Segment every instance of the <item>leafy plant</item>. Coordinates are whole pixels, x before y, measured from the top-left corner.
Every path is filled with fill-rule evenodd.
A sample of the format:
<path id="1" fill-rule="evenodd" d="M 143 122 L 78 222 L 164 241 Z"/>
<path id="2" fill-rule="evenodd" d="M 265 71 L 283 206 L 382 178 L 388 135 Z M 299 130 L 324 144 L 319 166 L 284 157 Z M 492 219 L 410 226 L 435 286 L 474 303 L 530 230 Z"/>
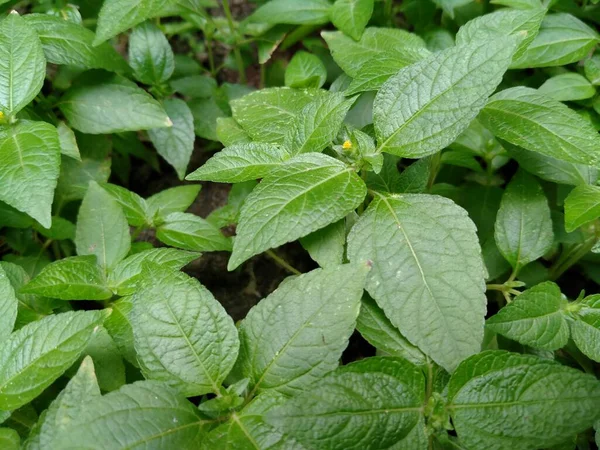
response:
<path id="1" fill-rule="evenodd" d="M 600 211 L 600 96 L 600 58 L 594 54 L 599 42 L 600 4 L 593 0 L 273 0 L 231 5 L 228 0 L 77 0 L 71 5 L 61 0 L 0 1 L 0 449 L 370 449 L 589 449 L 600 444 Z"/>

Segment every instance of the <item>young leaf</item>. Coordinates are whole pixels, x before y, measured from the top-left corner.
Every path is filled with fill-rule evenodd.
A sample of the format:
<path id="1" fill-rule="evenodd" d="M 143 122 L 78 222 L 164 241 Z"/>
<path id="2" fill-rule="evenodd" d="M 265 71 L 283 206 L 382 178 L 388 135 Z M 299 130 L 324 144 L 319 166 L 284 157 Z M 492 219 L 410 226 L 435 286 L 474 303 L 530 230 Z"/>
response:
<path id="1" fill-rule="evenodd" d="M 22 109 L 34 99 L 41 89 L 46 75 L 46 62 L 40 41 L 35 31 L 17 12 L 13 12 L 0 21 L 0 81 L 0 111 L 7 115 L 12 116 Z"/>
<path id="2" fill-rule="evenodd" d="M 582 302 L 584 306 L 575 314 L 575 320 L 570 322 L 570 327 L 573 340 L 579 349 L 588 357 L 596 362 L 600 362 L 600 296 L 593 295 L 586 298 Z"/>
<path id="3" fill-rule="evenodd" d="M 300 3 L 295 0 L 271 0 L 256 10 L 247 20 L 260 23 L 275 24 L 316 25 L 324 24 L 329 22 L 329 16 L 331 8 L 331 4 L 326 0 L 304 0 Z"/>
<path id="4" fill-rule="evenodd" d="M 17 316 L 18 304 L 18 300 L 16 296 L 11 282 L 2 266 L 0 264 L 0 345 L 9 337 L 14 327 Z"/>
<path id="5" fill-rule="evenodd" d="M 148 216 L 154 220 L 163 220 L 171 214 L 186 211 L 193 203 L 196 199 L 201 189 L 202 185 L 184 185 L 166 189 L 150 197 L 146 200 L 148 207 Z"/>
<path id="6" fill-rule="evenodd" d="M 227 268 L 232 270 L 251 257 L 261 252 L 305 236 L 344 217 L 362 202 L 366 194 L 366 186 L 353 170 L 341 162 L 325 155 L 316 153 L 298 156 L 289 161 L 264 179 L 248 197 L 242 208 L 232 255 Z"/>
<path id="7" fill-rule="evenodd" d="M 494 332 L 501 334 L 524 345 L 551 351 L 559 349 L 567 344 L 569 336 L 569 327 L 565 316 L 562 310 L 566 303 L 563 299 L 559 287 L 550 281 L 533 287 L 524 292 L 503 308 L 495 315 L 488 319 L 486 323 L 487 328 Z"/>
<path id="8" fill-rule="evenodd" d="M 105 275 L 94 254 L 89 256 L 78 256 L 65 258 L 54 262 L 44 267 L 37 276 L 21 289 L 21 293 L 34 294 L 46 297 L 64 300 L 106 300 L 112 298 L 112 293 L 107 284 Z"/>
<path id="9" fill-rule="evenodd" d="M 159 85 L 166 82 L 171 76 L 174 70 L 174 55 L 168 40 L 158 27 L 150 22 L 145 22 L 134 28 L 129 38 L 129 64 L 133 69 L 136 79 L 142 83 L 149 85 Z"/>
<path id="10" fill-rule="evenodd" d="M 581 185 L 572 190 L 565 200 L 565 228 L 567 232 L 571 232 L 583 225 L 600 217 L 600 187 L 585 185 Z"/>
<path id="11" fill-rule="evenodd" d="M 412 364 L 401 359 L 372 357 L 343 367 L 323 378 L 317 385 L 267 413 L 266 418 L 267 422 L 298 440 L 307 448 L 325 448 L 333 450 L 355 449 L 355 450 L 388 448 L 402 439 L 419 424 L 422 413 L 425 394 L 425 379 L 421 370 Z"/>
<path id="12" fill-rule="evenodd" d="M 321 88 L 326 81 L 327 77 L 327 71 L 322 61 L 315 55 L 304 51 L 300 51 L 293 56 L 288 65 L 285 72 L 285 85 L 294 88 Z"/>
<path id="13" fill-rule="evenodd" d="M 517 43 L 517 37 L 495 39 L 491 42 L 482 44 L 478 42 L 464 46 L 457 46 L 433 55 L 400 71 L 386 82 L 377 95 L 373 108 L 373 118 L 380 150 L 405 157 L 422 157 L 436 152 L 452 143 L 468 126 L 485 104 L 487 97 L 495 90 L 510 62 Z"/>
<path id="14" fill-rule="evenodd" d="M 141 197 L 135 193 L 127 189 L 117 185 L 105 183 L 101 187 L 112 196 L 121 207 L 129 225 L 139 227 L 147 224 L 148 219 L 149 220 L 146 201 Z"/>
<path id="15" fill-rule="evenodd" d="M 300 243 L 308 252 L 312 259 L 318 263 L 320 267 L 330 267 L 342 264 L 345 252 L 346 234 L 346 221 L 342 219 L 310 234 L 300 239 Z"/>
<path id="16" fill-rule="evenodd" d="M 130 249 L 130 238 L 129 227 L 123 211 L 115 199 L 96 183 L 91 182 L 79 210 L 75 242 L 78 255 L 95 255 L 100 266 L 107 270 L 112 268 L 127 255 Z"/>
<path id="17" fill-rule="evenodd" d="M 131 321 L 135 339 L 135 346 L 143 372 L 147 378 L 163 381 L 189 397 L 209 393 L 219 394 L 221 384 L 232 368 L 237 358 L 239 342 L 235 325 L 223 308 L 205 288 L 196 280 L 180 272 L 151 263 L 146 263 L 133 302 Z"/>
<path id="18" fill-rule="evenodd" d="M 54 64 L 69 65 L 84 69 L 104 69 L 110 71 L 126 72 L 130 69 L 122 56 L 115 50 L 111 44 L 107 43 L 94 47 L 92 43 L 94 39 L 94 33 L 83 26 L 66 20 L 60 17 L 47 14 L 26 14 L 23 19 L 36 31 L 41 43 L 47 61 Z"/>
<path id="19" fill-rule="evenodd" d="M 548 201 L 539 183 L 525 171 L 520 170 L 513 178 L 504 192 L 495 223 L 495 240 L 501 253 L 511 265 L 516 273 L 525 265 L 543 256 L 552 246 L 554 238 L 552 223 Z"/>
<path id="20" fill-rule="evenodd" d="M 47 317 L 29 324 L 12 334 L 4 343 L 0 351 L 0 409 L 5 410 L 17 409 L 35 398 L 75 362 L 85 348 L 92 334 L 102 322 L 106 315 L 101 311 L 79 311 L 63 313 Z"/>
<path id="21" fill-rule="evenodd" d="M 597 132 L 589 122 L 563 104 L 544 95 L 533 89 L 520 86 L 502 91 L 492 97 L 479 116 L 482 123 L 498 137 L 520 147 L 546 155 L 564 161 L 591 166 L 597 165 L 599 160 L 597 150 L 600 145 L 600 138 Z"/>
<path id="22" fill-rule="evenodd" d="M 364 282 L 368 269 L 366 265 L 343 265 L 324 269 L 318 269 L 286 281 L 273 293 L 251 309 L 239 327 L 241 346 L 235 372 L 250 379 L 252 392 L 274 390 L 286 394 L 295 394 L 338 366 L 339 359 L 353 331 L 359 311 Z M 335 314 L 336 320 L 332 322 L 330 318 Z"/>
<path id="23" fill-rule="evenodd" d="M 370 19 L 374 9 L 374 0 L 336 0 L 331 10 L 330 15 L 332 23 L 341 31 L 355 40 L 360 40 L 364 30 Z"/>
<path id="24" fill-rule="evenodd" d="M 348 238 L 348 255 L 351 262 L 371 260 L 374 266 L 367 281 L 366 289 L 377 302 L 391 322 L 410 342 L 447 370 L 451 371 L 466 357 L 478 352 L 483 338 L 484 318 L 486 307 L 484 278 L 485 272 L 475 227 L 465 211 L 446 198 L 421 194 L 407 194 L 391 196 L 378 195 L 353 228 Z"/>
<path id="25" fill-rule="evenodd" d="M 165 218 L 164 222 L 156 229 L 156 237 L 162 242 L 168 245 L 192 251 L 231 251 L 231 239 L 224 236 L 218 228 L 209 222 L 195 215 L 186 213 L 173 213 Z"/>
<path id="26" fill-rule="evenodd" d="M 59 137 L 60 150 L 62 155 L 67 156 L 81 162 L 81 157 L 75 135 L 73 131 L 62 121 L 57 125 L 58 139 Z"/>
<path id="27" fill-rule="evenodd" d="M 514 354 L 502 351 L 487 351 L 465 360 L 453 374 L 448 387 L 449 408 L 457 434 L 467 448 L 482 448 L 493 450 L 516 448 L 527 450 L 552 447 L 561 443 L 570 437 L 592 426 L 600 412 L 597 407 L 600 397 L 600 383 L 594 377 L 552 361 L 533 356 Z"/>
<path id="28" fill-rule="evenodd" d="M 172 124 L 162 106 L 147 93 L 132 82 L 118 75 L 103 73 L 91 73 L 83 76 L 67 91 L 59 101 L 58 105 L 72 127 L 82 132 L 92 134 L 107 134 L 128 131 L 134 131 L 171 126 Z"/>
<path id="29" fill-rule="evenodd" d="M 175 170 L 181 181 L 185 176 L 190 159 L 194 149 L 194 142 L 195 138 L 194 129 L 194 121 L 192 113 L 186 103 L 182 99 L 173 98 L 162 101 L 162 105 L 173 125 L 170 127 L 164 127 L 147 130 L 149 137 L 157 151 Z"/>
<path id="30" fill-rule="evenodd" d="M 596 93 L 594 86 L 584 77 L 577 73 L 564 73 L 550 78 L 543 83 L 538 89 L 538 91 L 558 101 L 573 101 L 582 100 L 594 97 Z"/>
<path id="31" fill-rule="evenodd" d="M 194 180 L 233 183 L 259 179 L 264 177 L 283 164 L 290 156 L 289 152 L 280 145 L 257 142 L 230 146 L 224 149 L 212 157 L 201 167 L 186 177 L 187 180 Z"/>
<path id="32" fill-rule="evenodd" d="M 4 169 L 0 170 L 0 200 L 5 202 L 17 209 L 26 213 L 48 229 L 51 225 L 51 210 L 55 189 L 59 175 L 60 157 L 60 145 L 57 131 L 52 125 L 42 122 L 20 121 L 6 130 L 0 130 L 0 166 Z"/>

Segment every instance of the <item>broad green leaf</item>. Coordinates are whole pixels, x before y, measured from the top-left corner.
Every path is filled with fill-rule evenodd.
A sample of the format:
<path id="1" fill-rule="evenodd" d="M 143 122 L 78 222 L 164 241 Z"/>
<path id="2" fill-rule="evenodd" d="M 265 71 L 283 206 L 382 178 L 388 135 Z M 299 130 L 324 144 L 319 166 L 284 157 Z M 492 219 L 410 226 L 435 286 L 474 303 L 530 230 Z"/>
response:
<path id="1" fill-rule="evenodd" d="M 496 136 L 522 148 L 540 153 L 553 158 L 573 163 L 594 166 L 598 164 L 599 159 L 597 150 L 600 145 L 600 138 L 597 132 L 589 122 L 563 104 L 530 88 L 520 86 L 502 91 L 491 97 L 479 116 L 479 120 Z"/>
<path id="2" fill-rule="evenodd" d="M 172 389 L 159 382 L 151 381 L 140 381 L 133 384 L 123 386 L 120 390 L 112 392 L 86 405 L 79 413 L 77 419 L 70 423 L 68 427 L 58 434 L 53 442 L 55 448 L 65 449 L 84 448 L 90 450 L 122 450 L 136 448 L 159 448 L 185 450 L 197 449 L 208 427 L 208 420 L 202 417 L 195 406 Z"/>
<path id="3" fill-rule="evenodd" d="M 596 93 L 594 86 L 583 76 L 577 73 L 564 73 L 550 78 L 543 83 L 538 89 L 538 91 L 558 101 L 571 101 L 582 100 L 594 97 Z"/>
<path id="4" fill-rule="evenodd" d="M 56 435 L 68 428 L 70 424 L 78 419 L 78 414 L 87 404 L 100 398 L 101 395 L 96 376 L 92 359 L 88 356 L 84 358 L 76 374 L 50 405 L 33 428 L 24 446 L 24 450 L 41 450 L 45 448 L 52 448 L 52 442 Z"/>
<path id="5" fill-rule="evenodd" d="M 150 22 L 144 22 L 134 28 L 129 37 L 129 49 L 128 47 L 129 64 L 133 69 L 136 79 L 142 83 L 150 85 L 159 85 L 166 82 L 171 76 L 174 70 L 174 56 L 170 45 L 166 37 L 158 27 Z"/>
<path id="6" fill-rule="evenodd" d="M 162 106 L 146 92 L 134 83 L 118 75 L 103 73 L 94 73 L 84 75 L 68 90 L 58 102 L 58 106 L 65 116 L 72 127 L 82 132 L 92 134 L 107 134 L 119 132 L 144 130 L 172 126 L 172 123 Z"/>
<path id="7" fill-rule="evenodd" d="M 0 428 L 0 447 L 5 450 L 19 450 L 21 447 L 21 441 L 18 432 L 13 429 L 9 428 Z"/>
<path id="8" fill-rule="evenodd" d="M 217 120 L 217 126 L 216 131 L 218 139 L 225 147 L 241 144 L 251 143 L 252 139 L 232 117 L 219 117 Z"/>
<path id="9" fill-rule="evenodd" d="M 326 0 L 303 0 L 301 3 L 296 0 L 271 0 L 255 11 L 247 20 L 260 23 L 275 24 L 316 25 L 324 24 L 329 22 L 329 16 L 331 8 L 331 4 Z"/>
<path id="10" fill-rule="evenodd" d="M 92 358 L 94 362 L 98 384 L 103 392 L 110 392 L 118 389 L 126 383 L 126 371 L 122 357 L 116 344 L 110 335 L 104 327 L 99 327 L 90 340 L 83 354 Z"/>
<path id="11" fill-rule="evenodd" d="M 213 97 L 207 99 L 203 98 L 196 98 L 187 103 L 194 119 L 194 131 L 197 136 L 206 139 L 215 141 L 218 140 L 217 131 L 217 123 L 218 119 L 228 116 L 228 113 L 222 109 L 222 108 Z"/>
<path id="12" fill-rule="evenodd" d="M 108 283 L 110 287 L 117 295 L 121 296 L 130 295 L 134 293 L 142 272 L 143 263 L 150 262 L 157 264 L 166 269 L 175 271 L 180 269 L 192 261 L 200 257 L 199 253 L 185 251 L 167 248 L 157 248 L 144 251 L 134 254 L 119 262 L 109 274 L 108 279 Z"/>
<path id="13" fill-rule="evenodd" d="M 600 382 L 594 377 L 547 359 L 499 351 L 488 351 L 464 360 L 452 376 L 448 390 L 449 408 L 457 434 L 467 448 L 497 450 L 512 448 L 527 450 L 551 447 L 560 444 L 574 435 L 590 427 L 599 416 L 598 403 L 600 399 Z"/>
<path id="14" fill-rule="evenodd" d="M 591 84 L 595 86 L 600 85 L 600 55 L 594 55 L 594 56 L 587 58 L 584 63 L 584 70 L 586 78 L 590 81 Z"/>
<path id="15" fill-rule="evenodd" d="M 248 133 L 252 139 L 261 142 L 282 144 L 291 124 L 294 123 L 304 107 L 312 101 L 325 96 L 324 91 L 318 90 L 298 90 L 289 88 L 280 87 L 259 90 L 230 102 L 234 120 Z"/>
<path id="16" fill-rule="evenodd" d="M 147 209 L 147 205 L 145 200 L 137 194 L 127 189 L 117 185 L 105 183 L 101 187 L 114 198 L 121 207 L 129 225 L 137 227 L 145 225 L 149 219 Z"/>
<path id="17" fill-rule="evenodd" d="M 57 216 L 52 216 L 52 224 L 49 228 L 45 228 L 38 224 L 34 224 L 33 228 L 39 233 L 43 236 L 49 239 L 56 240 L 74 240 L 75 236 L 75 225 L 67 220 Z"/>
<path id="18" fill-rule="evenodd" d="M 456 45 L 465 45 L 472 42 L 481 42 L 505 36 L 518 35 L 524 36 L 513 56 L 515 61 L 524 53 L 536 36 L 546 12 L 543 8 L 529 10 L 520 10 L 502 9 L 489 14 L 477 17 L 461 27 L 456 36 Z"/>
<path id="19" fill-rule="evenodd" d="M 257 142 L 230 146 L 224 149 L 212 157 L 201 167 L 186 177 L 187 180 L 235 183 L 263 178 L 280 166 L 290 157 L 289 152 L 280 145 Z"/>
<path id="20" fill-rule="evenodd" d="M 134 346 L 134 337 L 130 318 L 133 307 L 132 296 L 122 298 L 111 304 L 112 313 L 104 322 L 104 326 L 111 336 L 114 342 L 119 349 L 121 355 L 131 364 L 136 367 L 139 367 L 137 356 Z"/>
<path id="21" fill-rule="evenodd" d="M 241 346 L 235 372 L 250 379 L 252 392 L 273 390 L 286 394 L 295 394 L 338 366 L 340 357 L 356 324 L 365 279 L 368 269 L 366 265 L 342 265 L 323 269 L 317 269 L 289 280 L 284 283 L 275 291 L 252 308 L 239 327 Z M 336 321 L 329 320 L 335 314 Z"/>
<path id="22" fill-rule="evenodd" d="M 323 86 L 327 79 L 327 70 L 320 58 L 313 54 L 304 51 L 300 51 L 294 54 L 287 67 L 285 73 L 285 85 L 294 88 L 319 88 Z"/>
<path id="23" fill-rule="evenodd" d="M 495 90 L 508 66 L 515 48 L 517 38 L 496 38 L 488 43 L 482 44 L 478 42 L 463 46 L 457 46 L 433 55 L 400 71 L 386 82 L 378 93 L 373 108 L 373 117 L 380 150 L 405 157 L 422 157 L 436 152 L 452 143 L 466 128 L 484 106 L 488 96 Z"/>
<path id="24" fill-rule="evenodd" d="M 541 0 L 491 0 L 490 3 L 497 5 L 503 5 L 512 8 L 525 10 L 532 9 L 538 9 L 543 7 Z"/>
<path id="25" fill-rule="evenodd" d="M 162 242 L 168 245 L 192 251 L 231 251 L 231 239 L 224 236 L 218 228 L 209 222 L 195 215 L 186 213 L 173 213 L 166 217 L 164 222 L 156 229 L 156 237 Z"/>
<path id="26" fill-rule="evenodd" d="M 32 227 L 35 223 L 33 219 L 29 216 L 21 212 L 9 205 L 5 203 L 0 201 L 0 227 L 20 228 L 21 229 Z"/>
<path id="27" fill-rule="evenodd" d="M 112 298 L 112 293 L 108 286 L 104 272 L 98 264 L 95 255 L 70 257 L 55 261 L 43 268 L 39 274 L 20 290 L 24 294 L 34 294 L 46 297 L 64 300 L 106 300 Z"/>
<path id="28" fill-rule="evenodd" d="M 184 185 L 166 189 L 146 199 L 148 207 L 148 215 L 150 218 L 162 220 L 172 213 L 178 212 L 182 212 L 188 209 L 196 199 L 201 189 L 201 185 Z"/>
<path id="29" fill-rule="evenodd" d="M 566 303 L 563 299 L 559 287 L 550 281 L 533 287 L 524 292 L 503 308 L 496 314 L 487 320 L 486 325 L 488 329 L 525 345 L 546 350 L 556 350 L 566 345 L 569 337 L 569 327 L 565 316 L 562 310 Z"/>
<path id="30" fill-rule="evenodd" d="M 581 185 L 572 190 L 565 200 L 565 228 L 567 232 L 571 232 L 584 225 L 600 217 L 600 186 Z"/>
<path id="31" fill-rule="evenodd" d="M 86 346 L 91 336 L 101 323 L 106 315 L 101 311 L 79 311 L 63 313 L 47 317 L 29 324 L 12 334 L 4 343 L 0 351 L 0 409 L 9 410 L 16 409 L 34 399 L 76 361 Z"/>
<path id="32" fill-rule="evenodd" d="M 73 131 L 62 121 L 57 125 L 57 129 L 59 140 L 61 154 L 67 156 L 81 162 L 81 157 L 75 135 Z"/>
<path id="33" fill-rule="evenodd" d="M 9 337 L 14 327 L 17 316 L 18 304 L 18 300 L 16 296 L 15 291 L 9 278 L 2 266 L 0 264 L 0 345 Z"/>
<path id="34" fill-rule="evenodd" d="M 335 62 L 353 79 L 345 93 L 347 95 L 353 95 L 362 91 L 378 90 L 383 83 L 402 68 L 421 60 L 430 54 L 423 40 L 416 35 L 400 29 L 368 27 L 360 39 L 356 41 L 340 32 L 322 32 L 322 36 L 327 43 Z"/>
<path id="35" fill-rule="evenodd" d="M 572 15 L 564 13 L 548 14 L 542 22 L 538 34 L 522 56 L 514 62 L 511 68 L 526 68 L 560 66 L 576 62 L 584 58 L 598 42 L 598 35 L 594 30 Z"/>
<path id="36" fill-rule="evenodd" d="M 402 359 L 373 357 L 342 367 L 322 379 L 317 385 L 267 413 L 267 422 L 293 437 L 308 448 L 325 448 L 333 450 L 371 450 L 387 448 L 401 440 L 414 428 L 419 424 L 425 398 L 425 378 L 422 371 L 412 364 Z"/>
<path id="37" fill-rule="evenodd" d="M 309 254 L 312 259 L 318 263 L 320 267 L 329 267 L 342 264 L 345 252 L 346 234 L 346 221 L 342 219 L 310 234 L 300 239 L 300 243 Z"/>
<path id="38" fill-rule="evenodd" d="M 305 236 L 344 217 L 362 202 L 366 194 L 366 187 L 355 171 L 341 162 L 323 154 L 312 153 L 295 157 L 266 177 L 247 198 L 242 208 L 232 255 L 227 268 L 232 270 L 251 257 L 264 251 Z"/>
<path id="39" fill-rule="evenodd" d="M 596 362 L 600 362 L 600 296 L 593 295 L 582 300 L 583 308 L 579 309 L 575 316 L 575 320 L 570 322 L 570 327 L 573 340 L 579 349 L 588 357 Z"/>
<path id="40" fill-rule="evenodd" d="M 554 237 L 548 201 L 541 187 L 534 177 L 521 169 L 512 179 L 505 191 L 497 215 L 495 226 L 495 240 L 500 251 L 505 258 L 511 264 L 516 274 L 525 265 L 543 256 L 552 246 Z"/>
<path id="41" fill-rule="evenodd" d="M 236 360 L 239 348 L 239 341 L 234 323 L 211 293 L 196 280 L 180 272 L 154 264 L 146 264 L 133 300 L 133 308 L 131 319 L 135 340 L 135 347 L 142 370 L 146 378 L 163 381 L 189 397 L 210 393 L 219 394 L 221 384 L 232 368 Z"/>
<path id="42" fill-rule="evenodd" d="M 177 92 L 185 96 L 192 98 L 209 98 L 213 95 L 217 88 L 216 81 L 212 78 L 202 75 L 190 75 L 190 76 L 179 78 L 171 81 L 170 86 Z"/>
<path id="43" fill-rule="evenodd" d="M 162 105 L 169 117 L 173 125 L 170 127 L 157 128 L 148 130 L 148 134 L 153 144 L 157 151 L 175 170 L 181 181 L 185 176 L 190 159 L 194 149 L 194 142 L 195 138 L 194 129 L 194 119 L 190 110 L 186 103 L 182 99 L 173 98 L 162 101 Z"/>
<path id="44" fill-rule="evenodd" d="M 112 268 L 127 255 L 130 249 L 130 233 L 126 218 L 120 206 L 114 198 L 96 183 L 91 182 L 79 210 L 75 242 L 78 255 L 95 255 L 100 266 L 107 270 Z"/>
<path id="45" fill-rule="evenodd" d="M 414 364 L 421 366 L 427 364 L 427 358 L 419 349 L 411 344 L 406 339 L 390 321 L 372 298 L 366 294 L 363 296 L 361 308 L 356 327 L 362 336 L 372 345 L 377 349 L 382 351 L 391 356 L 400 357 Z"/>
<path id="46" fill-rule="evenodd" d="M 403 192 L 402 187 L 406 187 L 410 190 L 413 185 L 417 189 L 421 183 L 419 173 L 422 171 L 416 169 L 417 164 L 413 164 L 403 172 L 403 176 L 400 173 L 398 167 L 399 157 L 388 154 L 383 154 L 384 158 L 382 169 L 377 175 L 373 172 L 368 172 L 366 181 L 368 188 L 383 193 L 398 193 Z M 427 174 L 425 178 L 425 186 L 429 177 L 428 164 L 426 160 L 421 160 L 422 162 L 418 164 L 419 168 L 427 167 Z M 402 177 L 404 181 L 401 181 Z"/>
<path id="47" fill-rule="evenodd" d="M 93 44 L 98 45 L 122 32 L 123 32 L 150 18 L 155 17 L 171 0 L 104 0 L 102 7 L 99 12 L 95 38 Z"/>
<path id="48" fill-rule="evenodd" d="M 354 39 L 359 40 L 373 13 L 374 7 L 374 0 L 336 0 L 330 12 L 331 21 L 338 29 Z"/>
<path id="49" fill-rule="evenodd" d="M 47 61 L 54 64 L 74 66 L 83 69 L 104 69 L 110 71 L 116 71 L 125 72 L 129 70 L 128 65 L 120 54 L 108 43 L 104 43 L 98 46 L 93 46 L 94 33 L 81 25 L 65 20 L 61 17 L 44 14 L 29 14 L 24 16 L 25 21 L 35 30 L 40 40 Z"/>
<path id="50" fill-rule="evenodd" d="M 466 209 L 477 228 L 477 233 L 481 242 L 485 241 L 488 237 L 493 235 L 497 212 L 503 195 L 503 190 L 496 186 L 483 186 L 477 183 L 468 183 L 464 186 L 459 205 Z"/>
<path id="51" fill-rule="evenodd" d="M 459 8 L 470 3 L 475 0 L 433 0 L 433 2 L 447 14 L 452 18 L 454 18 L 456 8 Z"/>
<path id="52" fill-rule="evenodd" d="M 46 75 L 46 62 L 40 41 L 35 31 L 17 12 L 13 11 L 0 22 L 0 110 L 5 115 L 12 116 L 22 109 L 34 99 L 41 89 Z"/>
<path id="53" fill-rule="evenodd" d="M 366 289 L 382 309 L 391 322 L 406 338 L 448 371 L 452 371 L 463 359 L 479 351 L 483 335 L 486 306 L 484 279 L 486 275 L 475 226 L 464 210 L 446 198 L 421 194 L 378 196 L 353 228 L 348 238 L 348 258 L 353 262 L 372 260 L 373 268 L 367 281 Z"/>

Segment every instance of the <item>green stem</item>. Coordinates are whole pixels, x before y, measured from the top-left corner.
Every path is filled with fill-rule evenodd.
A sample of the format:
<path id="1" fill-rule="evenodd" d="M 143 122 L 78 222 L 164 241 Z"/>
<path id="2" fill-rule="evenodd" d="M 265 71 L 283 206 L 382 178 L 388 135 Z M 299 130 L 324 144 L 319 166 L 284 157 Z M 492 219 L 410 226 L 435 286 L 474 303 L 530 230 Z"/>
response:
<path id="1" fill-rule="evenodd" d="M 231 32 L 235 39 L 235 45 L 233 49 L 234 54 L 238 71 L 239 83 L 243 84 L 246 83 L 246 78 L 245 69 L 243 61 L 239 47 L 239 42 L 237 32 L 231 12 L 229 4 L 229 0 L 222 0 L 223 8 L 225 14 L 230 28 Z"/>
<path id="2" fill-rule="evenodd" d="M 301 272 L 292 266 L 286 261 L 278 255 L 273 251 L 272 250 L 268 250 L 264 253 L 272 259 L 280 266 L 289 272 L 295 275 L 302 275 L 302 272 Z"/>
<path id="3" fill-rule="evenodd" d="M 558 279 L 565 272 L 591 251 L 598 241 L 597 236 L 592 236 L 585 241 L 584 243 L 576 245 L 570 248 L 562 254 L 549 270 L 549 279 L 553 281 Z"/>

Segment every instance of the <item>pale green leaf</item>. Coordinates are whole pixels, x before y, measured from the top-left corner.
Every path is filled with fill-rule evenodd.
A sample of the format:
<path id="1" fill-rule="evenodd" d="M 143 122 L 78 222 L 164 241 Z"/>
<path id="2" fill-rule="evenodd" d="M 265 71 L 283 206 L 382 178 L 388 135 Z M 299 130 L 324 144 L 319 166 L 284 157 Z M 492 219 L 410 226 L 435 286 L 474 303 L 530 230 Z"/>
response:
<path id="1" fill-rule="evenodd" d="M 13 429 L 9 428 L 0 428 L 0 448 L 7 450 L 19 450 L 21 447 L 20 437 L 17 431 Z"/>
<path id="2" fill-rule="evenodd" d="M 170 86 L 177 92 L 185 96 L 192 98 L 209 98 L 213 95 L 217 88 L 216 82 L 213 78 L 202 75 L 192 75 L 180 78 L 171 81 Z"/>
<path id="3" fill-rule="evenodd" d="M 579 309 L 575 316 L 575 320 L 570 322 L 571 332 L 573 340 L 579 349 L 588 357 L 596 362 L 600 362 L 600 296 L 595 295 L 583 299 L 583 308 Z"/>
<path id="4" fill-rule="evenodd" d="M 81 157 L 75 135 L 73 131 L 62 121 L 57 125 L 57 129 L 59 140 L 61 154 L 72 158 L 78 161 L 81 161 Z"/>
<path id="5" fill-rule="evenodd" d="M 126 383 L 126 370 L 119 350 L 111 336 L 104 327 L 100 327 L 92 336 L 83 354 L 92 358 L 95 365 L 95 370 L 99 387 L 105 392 L 109 392 L 118 389 Z"/>
<path id="6" fill-rule="evenodd" d="M 511 8 L 527 10 L 530 9 L 538 9 L 543 7 L 541 0 L 491 0 L 490 3 L 497 5 L 503 5 Z"/>
<path id="7" fill-rule="evenodd" d="M 329 267 L 342 264 L 345 252 L 346 234 L 346 221 L 342 219 L 310 234 L 300 239 L 300 243 L 309 254 L 312 259 L 318 263 L 320 267 Z"/>
<path id="8" fill-rule="evenodd" d="M 112 313 L 104 322 L 104 326 L 108 331 L 119 350 L 121 355 L 131 364 L 136 367 L 139 367 L 134 346 L 134 338 L 130 318 L 133 305 L 131 296 L 124 297 L 111 304 Z"/>
<path id="9" fill-rule="evenodd" d="M 300 2 L 296 0 L 271 0 L 255 11 L 248 19 L 249 21 L 272 24 L 280 24 L 278 23 L 301 25 L 319 25 L 329 22 L 329 16 L 331 8 L 331 4 L 326 0 L 304 0 Z"/>
<path id="10" fill-rule="evenodd" d="M 11 281 L 2 266 L 0 264 L 0 345 L 11 335 L 17 317 L 18 301 L 13 287 Z"/>
<path id="11" fill-rule="evenodd" d="M 454 18 L 455 10 L 456 9 L 473 2 L 475 0 L 433 0 L 433 2 L 447 14 L 452 18 Z"/>
<path id="12" fill-rule="evenodd" d="M 373 13 L 374 7 L 374 0 L 336 0 L 330 12 L 331 21 L 338 29 L 354 39 L 359 40 Z"/>
<path id="13" fill-rule="evenodd" d="M 174 55 L 170 45 L 166 37 L 158 27 L 150 22 L 144 22 L 134 28 L 129 37 L 129 45 L 128 49 L 129 63 L 133 70 L 136 79 L 142 83 L 150 85 L 159 85 L 166 82 L 171 76 L 174 70 Z"/>
<path id="14" fill-rule="evenodd" d="M 137 194 L 123 187 L 117 185 L 105 183 L 101 187 L 110 194 L 117 202 L 121 207 L 129 225 L 137 227 L 145 225 L 151 218 L 148 217 L 147 206 L 146 201 Z"/>
<path id="15" fill-rule="evenodd" d="M 571 232 L 584 225 L 600 217 L 600 187 L 587 185 L 582 185 L 575 188 L 568 196 L 565 200 L 565 228 L 567 232 Z"/>
<path id="16" fill-rule="evenodd" d="M 550 78 L 543 83 L 538 89 L 538 91 L 558 101 L 572 101 L 583 100 L 594 97 L 596 93 L 594 86 L 583 76 L 577 73 L 564 73 Z"/>
<path id="17" fill-rule="evenodd" d="M 584 63 L 584 70 L 586 78 L 590 81 L 591 84 L 595 86 L 600 85 L 600 55 L 595 55 L 586 59 Z"/>
<path id="18" fill-rule="evenodd" d="M 319 57 L 310 53 L 304 51 L 300 51 L 294 54 L 287 67 L 285 73 L 285 85 L 294 88 L 321 88 L 327 79 L 327 71 L 325 66 Z"/>
<path id="19" fill-rule="evenodd" d="M 184 213 L 173 213 L 166 217 L 164 222 L 156 229 L 156 237 L 162 242 L 168 245 L 192 251 L 231 251 L 231 239 L 226 237 L 221 233 L 220 229 L 206 220 L 192 214 Z"/>

